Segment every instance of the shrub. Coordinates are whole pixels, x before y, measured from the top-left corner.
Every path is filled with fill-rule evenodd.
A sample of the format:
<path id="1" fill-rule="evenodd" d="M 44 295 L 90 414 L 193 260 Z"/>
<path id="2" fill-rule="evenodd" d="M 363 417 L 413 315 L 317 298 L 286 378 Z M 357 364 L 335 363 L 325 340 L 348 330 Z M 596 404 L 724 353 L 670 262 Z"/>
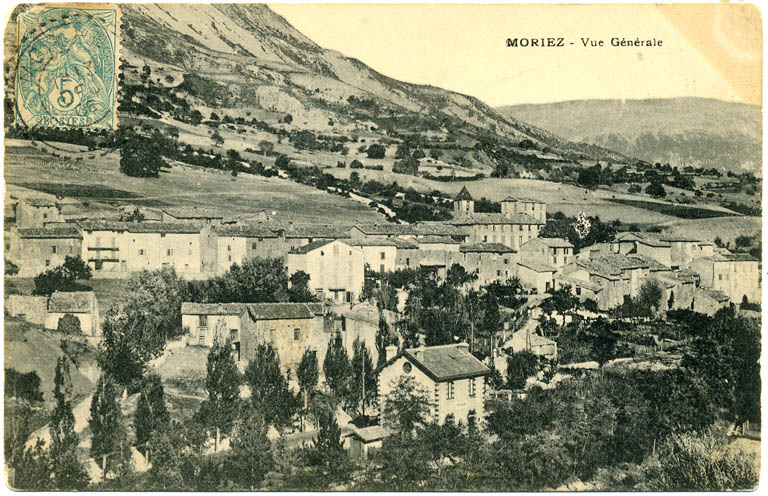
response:
<path id="1" fill-rule="evenodd" d="M 27 373 L 21 373 L 11 368 L 5 368 L 5 387 L 6 395 L 13 396 L 32 402 L 39 402 L 43 401 L 43 396 L 40 390 L 40 378 L 35 371 Z"/>
<path id="2" fill-rule="evenodd" d="M 368 147 L 366 152 L 368 157 L 372 159 L 381 159 L 385 157 L 386 149 L 385 147 L 379 144 L 373 144 Z"/>
<path id="3" fill-rule="evenodd" d="M 72 314 L 68 313 L 61 317 L 58 322 L 57 330 L 65 334 L 71 335 L 82 334 L 81 325 L 80 320 Z"/>

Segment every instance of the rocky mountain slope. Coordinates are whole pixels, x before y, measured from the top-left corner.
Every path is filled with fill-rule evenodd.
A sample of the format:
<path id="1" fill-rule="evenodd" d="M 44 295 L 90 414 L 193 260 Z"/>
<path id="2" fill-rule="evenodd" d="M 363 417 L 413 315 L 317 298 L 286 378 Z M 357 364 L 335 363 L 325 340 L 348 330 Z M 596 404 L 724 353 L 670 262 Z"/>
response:
<path id="1" fill-rule="evenodd" d="M 589 143 L 652 162 L 699 166 L 739 172 L 759 172 L 761 168 L 761 110 L 758 106 L 699 98 L 673 98 L 669 99 L 626 100 L 587 100 L 569 101 L 547 104 L 509 106 L 496 109 L 506 116 L 528 122 L 570 140 Z"/>
<path id="2" fill-rule="evenodd" d="M 378 73 L 359 61 L 320 47 L 291 26 L 287 21 L 264 5 L 250 4 L 123 4 L 123 49 L 121 56 L 133 67 L 151 66 L 154 74 L 166 74 L 164 84 L 193 99 L 203 112 L 213 109 L 236 109 L 256 113 L 262 111 L 291 116 L 293 124 L 302 128 L 326 133 L 379 132 L 403 136 L 412 133 L 431 133 L 448 136 L 455 141 L 489 135 L 510 145 L 526 139 L 556 151 L 569 158 L 581 157 L 622 160 L 620 155 L 593 145 L 574 143 L 512 117 L 505 117 L 476 98 L 437 88 L 400 82 Z"/>

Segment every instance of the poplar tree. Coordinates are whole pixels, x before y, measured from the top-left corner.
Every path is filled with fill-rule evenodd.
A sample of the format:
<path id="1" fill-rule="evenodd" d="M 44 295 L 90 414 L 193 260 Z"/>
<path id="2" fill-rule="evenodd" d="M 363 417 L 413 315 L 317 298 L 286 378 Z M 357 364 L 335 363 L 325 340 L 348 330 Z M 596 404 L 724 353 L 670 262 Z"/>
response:
<path id="1" fill-rule="evenodd" d="M 78 457 L 77 449 L 78 437 L 74 429 L 75 421 L 71 404 L 72 387 L 70 375 L 69 361 L 66 356 L 60 356 L 57 361 L 54 380 L 54 398 L 56 403 L 50 419 L 51 449 L 50 455 L 55 487 L 59 490 L 64 490 L 68 491 L 85 489 L 88 483 L 88 476 Z"/>
<path id="2" fill-rule="evenodd" d="M 102 374 L 99 380 L 91 403 L 89 424 L 92 434 L 91 455 L 105 472 L 109 469 L 116 469 L 130 460 L 130 452 L 126 453 L 128 449 L 123 416 L 118 401 L 118 392 L 115 383 L 108 375 Z"/>
<path id="3" fill-rule="evenodd" d="M 206 389 L 208 393 L 208 397 L 203 403 L 197 413 L 197 419 L 204 425 L 215 428 L 216 434 L 215 450 L 217 450 L 222 432 L 227 433 L 231 431 L 231 425 L 236 417 L 239 398 L 239 389 L 242 379 L 232 355 L 230 340 L 222 341 L 216 340 L 208 355 L 207 365 Z"/>
<path id="4" fill-rule="evenodd" d="M 153 374 L 148 377 L 145 385 L 140 394 L 134 420 L 134 424 L 136 435 L 136 444 L 139 448 L 144 447 L 147 454 L 149 457 L 149 448 L 153 433 L 166 430 L 170 422 L 170 416 L 165 402 L 164 391 L 161 379 L 157 374 Z"/>
<path id="5" fill-rule="evenodd" d="M 337 398 L 342 399 L 346 397 L 348 393 L 350 379 L 352 374 L 352 369 L 348 354 L 344 348 L 342 343 L 341 336 L 337 336 L 329 341 L 326 355 L 323 364 L 323 369 L 326 383 Z"/>
<path id="6" fill-rule="evenodd" d="M 269 344 L 259 344 L 256 350 L 254 358 L 250 360 L 245 372 L 245 379 L 251 390 L 251 401 L 255 409 L 261 413 L 267 423 L 278 428 L 289 424 L 296 409 L 295 399 L 289 389 L 287 381 L 281 371 L 279 356 L 274 348 Z"/>

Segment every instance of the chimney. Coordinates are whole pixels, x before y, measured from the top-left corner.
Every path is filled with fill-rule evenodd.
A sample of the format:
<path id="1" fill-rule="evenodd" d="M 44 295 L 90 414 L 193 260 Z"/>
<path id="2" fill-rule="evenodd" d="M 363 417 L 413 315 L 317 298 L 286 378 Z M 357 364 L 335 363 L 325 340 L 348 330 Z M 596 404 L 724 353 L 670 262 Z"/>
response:
<path id="1" fill-rule="evenodd" d="M 421 344 L 419 347 L 414 350 L 414 357 L 418 360 L 423 360 L 424 353 L 425 347 Z"/>
<path id="2" fill-rule="evenodd" d="M 456 346 L 459 349 L 463 349 L 468 352 L 469 352 L 469 344 L 466 342 L 462 342 L 460 343 L 456 343 L 455 347 Z"/>
<path id="3" fill-rule="evenodd" d="M 386 361 L 388 361 L 395 357 L 398 351 L 398 347 L 393 344 L 391 345 L 386 346 L 385 351 L 385 357 Z"/>

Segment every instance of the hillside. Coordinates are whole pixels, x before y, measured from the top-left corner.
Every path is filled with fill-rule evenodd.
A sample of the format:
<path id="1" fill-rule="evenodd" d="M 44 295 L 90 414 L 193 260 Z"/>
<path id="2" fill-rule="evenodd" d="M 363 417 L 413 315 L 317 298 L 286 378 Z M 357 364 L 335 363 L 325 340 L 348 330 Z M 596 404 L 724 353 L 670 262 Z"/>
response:
<path id="1" fill-rule="evenodd" d="M 429 135 L 456 142 L 490 135 L 511 146 L 526 139 L 572 158 L 596 158 L 622 160 L 618 154 L 597 147 L 573 143 L 513 118 L 503 116 L 476 98 L 433 87 L 400 82 L 378 73 L 359 61 L 320 47 L 299 32 L 265 5 L 231 4 L 190 5 L 178 4 L 132 4 L 123 6 L 123 57 L 127 62 L 125 84 L 134 84 L 146 65 L 157 83 L 174 90 L 175 95 L 186 99 L 206 117 L 214 110 L 226 109 L 232 117 L 258 117 L 268 121 L 287 121 L 295 127 L 326 133 L 389 136 Z"/>
<path id="2" fill-rule="evenodd" d="M 699 98 L 674 98 L 670 99 L 626 100 L 581 100 L 544 104 L 508 106 L 496 109 L 505 116 L 528 122 L 570 140 L 587 143 L 615 150 L 625 155 L 655 162 L 716 168 L 726 171 L 759 173 L 761 169 L 761 108 L 751 105 Z"/>

